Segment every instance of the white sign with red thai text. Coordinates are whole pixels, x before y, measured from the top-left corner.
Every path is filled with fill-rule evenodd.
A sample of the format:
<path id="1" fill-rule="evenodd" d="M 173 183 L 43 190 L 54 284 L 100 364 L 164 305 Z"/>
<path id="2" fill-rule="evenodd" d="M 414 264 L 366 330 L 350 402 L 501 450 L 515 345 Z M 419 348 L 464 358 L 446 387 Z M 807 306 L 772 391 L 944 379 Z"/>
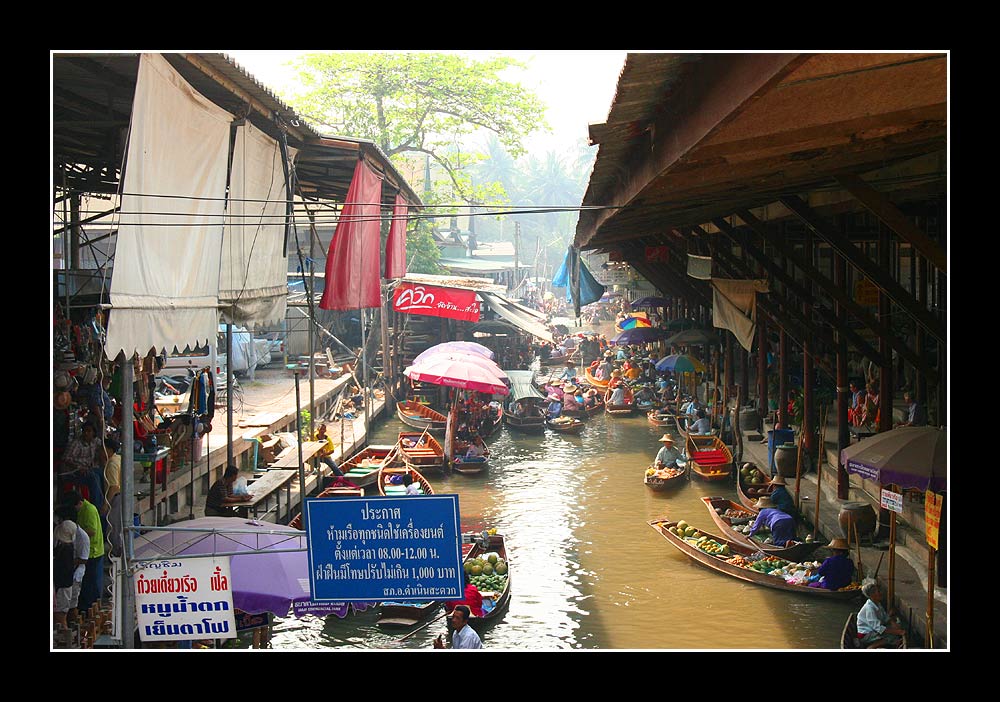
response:
<path id="1" fill-rule="evenodd" d="M 229 557 L 207 557 L 203 558 L 173 559 L 138 564 L 133 578 L 138 629 L 142 641 L 193 640 L 234 638 L 237 634 L 232 598 Z"/>
<path id="2" fill-rule="evenodd" d="M 449 318 L 473 322 L 480 321 L 480 304 L 476 299 L 475 291 L 424 285 L 416 285 L 409 283 L 402 283 L 394 291 L 393 309 L 399 312 Z"/>
<path id="3" fill-rule="evenodd" d="M 900 493 L 893 492 L 882 487 L 880 504 L 881 508 L 889 510 L 893 512 L 901 514 L 903 511 L 903 495 Z"/>

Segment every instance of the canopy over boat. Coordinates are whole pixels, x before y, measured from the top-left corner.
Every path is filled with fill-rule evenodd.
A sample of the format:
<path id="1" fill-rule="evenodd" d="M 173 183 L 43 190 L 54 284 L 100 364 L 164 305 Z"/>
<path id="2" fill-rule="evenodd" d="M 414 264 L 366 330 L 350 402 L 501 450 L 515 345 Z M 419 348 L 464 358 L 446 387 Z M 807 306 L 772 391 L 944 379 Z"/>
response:
<path id="1" fill-rule="evenodd" d="M 529 370 L 504 370 L 511 382 L 511 388 L 510 401 L 514 401 L 529 398 L 545 399 L 545 395 L 538 390 L 533 384 L 534 372 Z"/>

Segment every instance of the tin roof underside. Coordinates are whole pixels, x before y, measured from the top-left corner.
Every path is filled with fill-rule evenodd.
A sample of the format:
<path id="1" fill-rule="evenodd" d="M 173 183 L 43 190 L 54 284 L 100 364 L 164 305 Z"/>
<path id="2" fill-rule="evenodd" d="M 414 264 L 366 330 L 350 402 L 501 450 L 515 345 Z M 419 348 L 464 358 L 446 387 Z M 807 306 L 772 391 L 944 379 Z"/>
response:
<path id="1" fill-rule="evenodd" d="M 897 203 L 944 194 L 947 102 L 947 54 L 628 54 L 606 123 L 590 126 L 591 143 L 600 146 L 583 205 L 615 208 L 581 212 L 574 243 L 586 250 L 696 224 L 775 202 L 778 196 L 832 188 L 837 173 L 869 174 L 929 155 L 931 178 L 910 177 L 880 188 Z"/>
<path id="2" fill-rule="evenodd" d="M 62 53 L 52 55 L 52 98 L 54 181 L 57 186 L 65 185 L 70 188 L 99 193 L 116 193 L 125 148 L 139 62 L 139 53 L 102 54 Z M 225 54 L 163 54 L 173 67 L 200 93 L 237 117 L 246 116 L 254 125 L 280 141 L 281 130 L 275 120 L 287 128 L 289 146 L 299 149 L 295 172 L 305 198 L 343 202 L 358 159 L 363 158 L 384 176 L 389 187 L 383 187 L 383 205 L 393 205 L 397 188 L 412 205 L 420 205 L 420 200 L 377 145 L 369 141 L 347 137 L 320 135 L 267 88 Z"/>

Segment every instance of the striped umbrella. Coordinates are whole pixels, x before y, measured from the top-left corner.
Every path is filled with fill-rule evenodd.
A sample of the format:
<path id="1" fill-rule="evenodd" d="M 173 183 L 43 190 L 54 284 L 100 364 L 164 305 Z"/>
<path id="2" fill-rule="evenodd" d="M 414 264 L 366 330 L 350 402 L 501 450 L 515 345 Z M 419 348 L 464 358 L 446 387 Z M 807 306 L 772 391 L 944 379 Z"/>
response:
<path id="1" fill-rule="evenodd" d="M 660 359 L 655 365 L 655 370 L 660 371 L 689 372 L 705 372 L 706 368 L 704 364 L 696 358 L 685 354 L 673 354 Z"/>

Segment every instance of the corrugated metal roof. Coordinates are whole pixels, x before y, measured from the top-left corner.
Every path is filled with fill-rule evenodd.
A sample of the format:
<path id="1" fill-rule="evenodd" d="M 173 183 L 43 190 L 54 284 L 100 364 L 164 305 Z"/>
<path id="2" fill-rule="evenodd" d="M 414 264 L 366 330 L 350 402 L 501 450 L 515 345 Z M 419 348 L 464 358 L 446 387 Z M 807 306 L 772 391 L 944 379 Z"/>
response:
<path id="1" fill-rule="evenodd" d="M 415 284 L 431 285 L 478 291 L 494 292 L 501 294 L 507 290 L 504 286 L 496 285 L 491 279 L 462 276 L 455 276 L 409 273 L 400 280 Z"/>

